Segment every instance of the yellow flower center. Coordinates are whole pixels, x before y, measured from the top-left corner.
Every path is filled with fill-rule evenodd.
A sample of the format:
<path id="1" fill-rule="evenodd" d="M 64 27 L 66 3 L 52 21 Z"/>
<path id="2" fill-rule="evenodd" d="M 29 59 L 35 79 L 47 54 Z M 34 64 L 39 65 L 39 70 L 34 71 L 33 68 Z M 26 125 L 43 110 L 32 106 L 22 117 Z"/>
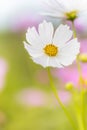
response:
<path id="1" fill-rule="evenodd" d="M 58 52 L 58 47 L 56 47 L 56 46 L 52 44 L 49 44 L 45 46 L 44 50 L 45 54 L 47 54 L 49 56 L 56 56 Z"/>
<path id="2" fill-rule="evenodd" d="M 74 11 L 68 12 L 65 14 L 67 18 L 67 20 L 69 20 L 74 21 L 77 17 L 77 11 L 75 9 Z"/>

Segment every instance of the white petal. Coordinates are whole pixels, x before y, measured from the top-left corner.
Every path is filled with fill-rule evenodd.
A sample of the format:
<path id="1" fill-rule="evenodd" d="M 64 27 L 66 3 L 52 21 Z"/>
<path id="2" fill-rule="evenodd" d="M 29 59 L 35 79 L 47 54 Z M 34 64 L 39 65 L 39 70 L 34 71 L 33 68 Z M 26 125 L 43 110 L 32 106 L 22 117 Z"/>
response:
<path id="1" fill-rule="evenodd" d="M 66 25 L 62 25 L 62 23 L 56 30 L 55 35 L 54 33 L 53 43 L 57 45 L 58 46 L 60 46 L 68 41 L 69 41 L 72 36 L 73 32 L 68 28 L 70 27 Z"/>
<path id="2" fill-rule="evenodd" d="M 37 57 L 42 55 L 43 53 L 40 49 L 36 48 L 34 48 L 34 47 L 30 45 L 25 42 L 24 41 L 24 46 L 26 50 L 27 50 L 31 57 Z"/>
<path id="3" fill-rule="evenodd" d="M 74 61 L 76 58 L 76 56 L 71 56 L 67 55 L 69 56 L 64 55 L 66 56 L 59 55 L 58 58 L 59 62 L 60 60 L 61 65 L 66 66 L 71 65 Z"/>
<path id="4" fill-rule="evenodd" d="M 49 57 L 48 66 L 52 67 L 63 68 L 63 67 L 60 63 L 56 57 Z"/>
<path id="5" fill-rule="evenodd" d="M 65 46 L 59 50 L 59 53 L 57 57 L 61 64 L 65 66 L 67 66 L 71 64 L 72 64 L 72 62 L 76 59 L 77 55 L 78 53 L 79 55 L 80 47 L 80 43 L 76 40 L 78 39 L 74 39 L 69 42 L 70 43 L 65 44 Z"/>
<path id="6" fill-rule="evenodd" d="M 52 23 L 44 21 L 44 22 L 39 25 L 39 29 L 38 29 L 40 37 L 43 42 L 43 44 L 52 43 L 52 39 L 54 30 Z"/>
<path id="7" fill-rule="evenodd" d="M 47 15 L 55 17 L 61 17 L 59 18 L 63 17 L 61 18 L 65 17 L 65 12 L 66 8 L 61 1 L 55 0 L 48 0 L 44 2 L 43 5 L 44 7 L 45 5 L 44 10 L 45 8 L 45 13 L 42 14 Z"/>
<path id="8" fill-rule="evenodd" d="M 41 46 L 42 41 L 41 40 L 38 33 L 37 32 L 35 28 L 36 27 L 31 27 L 33 28 L 30 28 L 27 30 L 26 37 L 27 42 L 31 44 L 32 45 L 37 46 Z"/>
<path id="9" fill-rule="evenodd" d="M 53 67 L 62 68 L 63 67 L 58 61 L 56 58 L 57 57 L 50 57 L 46 55 L 43 54 L 43 55 L 36 58 L 32 58 L 35 63 L 39 64 L 44 67 Z"/>
<path id="10" fill-rule="evenodd" d="M 48 63 L 49 57 L 43 54 L 43 55 L 36 58 L 32 57 L 32 59 L 35 63 L 39 64 L 44 67 L 47 67 L 48 65 Z"/>
<path id="11" fill-rule="evenodd" d="M 68 55 L 68 54 L 72 56 L 73 55 L 77 55 L 79 53 L 80 49 L 80 44 L 77 39 L 76 37 L 75 39 L 73 39 L 67 43 L 65 44 L 63 44 L 65 45 L 60 48 L 60 54 L 63 55 Z"/>
<path id="12" fill-rule="evenodd" d="M 58 12 L 53 12 L 49 11 L 51 12 L 41 13 L 41 15 L 51 16 L 54 17 L 63 18 L 63 19 L 67 17 L 62 13 L 60 12 L 56 13 Z"/>
<path id="13" fill-rule="evenodd" d="M 67 7 L 68 11 L 76 10 L 81 11 L 87 9 L 87 0 L 81 0 L 83 1 L 77 0 L 69 0 L 67 3 L 67 0 L 61 0 L 62 3 Z M 58 1 L 59 1 L 60 0 L 58 0 Z M 78 7 L 78 5 L 79 5 L 79 6 Z"/>
<path id="14" fill-rule="evenodd" d="M 45 2 L 48 8 L 49 5 L 50 8 L 55 10 L 58 11 L 65 11 L 66 6 L 65 8 L 63 4 L 60 0 L 48 0 Z"/>

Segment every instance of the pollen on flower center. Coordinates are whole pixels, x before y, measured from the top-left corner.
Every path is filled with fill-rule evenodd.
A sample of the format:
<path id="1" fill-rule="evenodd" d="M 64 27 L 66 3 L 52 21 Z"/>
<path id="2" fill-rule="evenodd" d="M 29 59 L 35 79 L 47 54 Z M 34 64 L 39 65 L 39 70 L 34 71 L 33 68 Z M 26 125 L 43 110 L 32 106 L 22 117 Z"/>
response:
<path id="1" fill-rule="evenodd" d="M 65 14 L 67 18 L 67 20 L 71 20 L 72 21 L 76 19 L 77 17 L 77 11 L 75 9 L 74 11 L 68 12 Z"/>
<path id="2" fill-rule="evenodd" d="M 47 44 L 44 49 L 45 54 L 47 54 L 49 56 L 56 56 L 58 52 L 58 47 L 54 46 L 56 45 L 51 44 Z"/>

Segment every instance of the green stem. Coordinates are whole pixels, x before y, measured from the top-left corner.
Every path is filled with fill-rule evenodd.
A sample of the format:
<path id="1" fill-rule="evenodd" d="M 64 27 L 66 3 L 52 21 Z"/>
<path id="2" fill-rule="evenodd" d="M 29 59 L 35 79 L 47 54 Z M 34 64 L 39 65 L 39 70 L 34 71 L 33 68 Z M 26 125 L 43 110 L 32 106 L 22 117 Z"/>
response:
<path id="1" fill-rule="evenodd" d="M 60 99 L 57 91 L 54 84 L 52 76 L 50 70 L 50 68 L 47 68 L 48 72 L 49 79 L 50 83 L 50 85 L 55 96 L 59 104 L 68 118 L 68 119 L 70 122 L 72 126 L 75 130 L 77 130 L 77 129 L 73 120 L 70 114 L 67 110 L 63 103 L 62 103 Z"/>
<path id="2" fill-rule="evenodd" d="M 76 29 L 74 25 L 74 20 L 72 23 L 73 35 L 75 39 L 77 36 Z"/>
<path id="3" fill-rule="evenodd" d="M 79 79 L 83 79 L 81 66 L 78 59 L 78 56 L 76 60 L 77 64 L 77 67 L 79 75 Z M 72 23 L 73 35 L 75 39 L 77 36 L 76 30 L 74 24 L 74 20 Z"/>
<path id="4" fill-rule="evenodd" d="M 79 76 L 79 80 L 81 84 L 80 87 L 81 91 L 80 92 L 80 102 L 79 100 L 80 104 L 78 108 L 77 104 L 78 106 L 78 103 L 76 103 L 76 112 L 77 110 L 76 114 L 77 112 L 77 117 L 79 128 L 79 130 L 85 130 L 85 121 L 84 108 L 84 92 L 83 83 L 84 79 L 83 79 L 81 66 L 79 61 L 77 57 L 77 65 Z M 74 20 L 72 23 L 72 26 L 74 38 L 76 38 L 77 34 L 76 35 L 76 30 L 74 24 Z"/>
<path id="5" fill-rule="evenodd" d="M 79 129 L 77 130 L 86 130 L 84 128 L 83 119 L 81 117 L 81 113 L 79 109 L 80 109 L 80 107 L 78 108 L 77 106 L 77 111 L 76 115 L 77 113 L 77 118 L 79 126 Z"/>

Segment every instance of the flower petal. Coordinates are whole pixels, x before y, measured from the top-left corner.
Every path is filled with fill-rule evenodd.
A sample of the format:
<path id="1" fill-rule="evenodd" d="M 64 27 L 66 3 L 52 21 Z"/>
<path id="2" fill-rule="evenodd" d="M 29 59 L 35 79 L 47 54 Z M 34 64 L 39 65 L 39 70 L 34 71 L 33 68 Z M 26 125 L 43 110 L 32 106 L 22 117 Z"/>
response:
<path id="1" fill-rule="evenodd" d="M 36 27 L 31 27 L 33 28 L 30 28 L 27 30 L 26 37 L 27 42 L 31 44 L 32 45 L 37 46 L 41 46 L 42 41 L 41 41 L 40 37 L 35 28 Z"/>
<path id="2" fill-rule="evenodd" d="M 35 63 L 39 64 L 44 67 L 47 67 L 48 65 L 48 63 L 49 57 L 43 54 L 42 56 L 36 57 L 32 57 L 32 59 Z"/>
<path id="3" fill-rule="evenodd" d="M 42 55 L 43 53 L 40 49 L 36 48 L 34 48 L 34 47 L 30 45 L 25 42 L 24 41 L 24 46 L 26 50 L 27 50 L 31 57 L 37 57 Z"/>
<path id="4" fill-rule="evenodd" d="M 63 18 L 64 17 L 65 19 L 65 13 L 64 13 L 66 9 L 66 8 L 61 1 L 55 0 L 48 0 L 44 2 L 43 5 L 44 7 L 45 5 L 44 10 L 45 8 L 45 13 L 41 13 L 44 15 L 46 15 L 50 16 Z"/>
<path id="5" fill-rule="evenodd" d="M 40 37 L 43 42 L 43 44 L 52 43 L 52 39 L 54 31 L 54 30 L 53 26 L 51 22 L 48 22 L 44 21 L 44 22 L 40 24 L 38 29 Z"/>
<path id="6" fill-rule="evenodd" d="M 77 55 L 79 53 L 80 49 L 80 44 L 77 39 L 78 38 L 75 38 L 73 39 L 67 43 L 65 44 L 63 44 L 65 45 L 60 48 L 60 54 L 62 55 L 65 54 L 63 55 L 68 55 L 68 54 L 72 56 L 73 55 Z"/>
<path id="7" fill-rule="evenodd" d="M 48 66 L 52 67 L 63 68 L 63 67 L 60 63 L 56 57 L 50 57 L 48 62 Z"/>
<path id="8" fill-rule="evenodd" d="M 80 43 L 76 40 L 78 39 L 74 39 L 72 40 L 68 43 L 61 49 L 59 51 L 59 55 L 57 57 L 61 64 L 65 66 L 67 66 L 71 64 L 72 64 L 72 63 L 76 58 L 77 54 L 79 54 L 80 47 Z"/>
<path id="9" fill-rule="evenodd" d="M 53 58 L 45 55 L 41 55 L 43 56 L 40 56 L 36 58 L 32 58 L 34 62 L 43 66 L 44 67 L 55 67 L 62 68 L 63 67 L 58 61 L 55 56 L 54 58 L 53 56 Z"/>
<path id="10" fill-rule="evenodd" d="M 62 46 L 60 45 L 67 43 L 65 42 L 69 41 L 72 36 L 73 32 L 68 28 L 70 27 L 66 25 L 62 25 L 62 23 L 56 30 L 55 35 L 54 33 L 53 43 L 57 45 L 58 46 Z"/>

